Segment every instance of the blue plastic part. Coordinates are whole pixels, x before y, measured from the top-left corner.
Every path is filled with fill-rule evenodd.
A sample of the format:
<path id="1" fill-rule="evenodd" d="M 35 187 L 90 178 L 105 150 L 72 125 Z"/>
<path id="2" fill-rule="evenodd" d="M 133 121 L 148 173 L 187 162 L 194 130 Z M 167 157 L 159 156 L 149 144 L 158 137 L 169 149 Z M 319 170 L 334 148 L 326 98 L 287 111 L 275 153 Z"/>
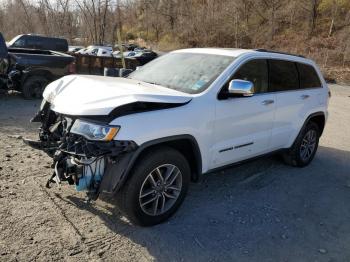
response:
<path id="1" fill-rule="evenodd" d="M 76 190 L 79 191 L 84 191 L 89 190 L 92 183 L 93 182 L 100 182 L 102 180 L 102 176 L 100 175 L 95 175 L 94 178 L 90 175 L 85 175 L 85 176 L 79 179 L 79 183 L 80 184 L 76 185 Z"/>

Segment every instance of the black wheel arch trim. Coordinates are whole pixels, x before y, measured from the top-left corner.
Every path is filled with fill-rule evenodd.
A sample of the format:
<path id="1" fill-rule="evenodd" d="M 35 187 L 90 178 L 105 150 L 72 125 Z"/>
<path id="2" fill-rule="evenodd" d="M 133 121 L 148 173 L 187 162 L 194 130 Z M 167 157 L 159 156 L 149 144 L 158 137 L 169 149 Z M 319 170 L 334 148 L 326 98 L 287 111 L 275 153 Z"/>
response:
<path id="1" fill-rule="evenodd" d="M 313 117 L 319 116 L 323 116 L 325 118 L 325 122 L 326 120 L 325 113 L 321 111 L 317 111 L 319 112 L 315 112 L 311 114 L 307 117 L 299 131 L 298 135 L 295 138 L 292 145 L 292 147 L 300 134 L 305 128 L 306 126 Z M 322 132 L 320 135 L 321 136 Z"/>
<path id="2" fill-rule="evenodd" d="M 115 185 L 113 189 L 113 193 L 116 193 L 123 185 L 129 176 L 133 167 L 137 160 L 146 149 L 158 145 L 162 145 L 163 143 L 175 141 L 180 140 L 189 140 L 193 147 L 196 160 L 196 173 L 194 178 L 195 182 L 202 173 L 202 158 L 199 146 L 196 139 L 191 135 L 186 134 L 184 135 L 177 135 L 165 137 L 149 141 L 144 143 L 137 148 L 132 154 L 131 158 L 123 169 L 123 173 L 119 182 Z"/>
<path id="3" fill-rule="evenodd" d="M 325 121 L 326 121 L 326 117 L 324 112 L 320 111 L 313 113 L 308 116 L 306 120 L 305 120 L 301 130 L 302 130 L 313 117 L 319 116 L 323 116 Z"/>

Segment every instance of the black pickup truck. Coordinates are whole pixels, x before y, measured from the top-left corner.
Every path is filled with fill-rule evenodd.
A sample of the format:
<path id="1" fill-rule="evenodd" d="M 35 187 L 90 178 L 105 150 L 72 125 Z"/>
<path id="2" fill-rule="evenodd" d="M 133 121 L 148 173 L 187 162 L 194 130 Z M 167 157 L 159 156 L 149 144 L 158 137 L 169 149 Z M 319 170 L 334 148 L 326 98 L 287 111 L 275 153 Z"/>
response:
<path id="1" fill-rule="evenodd" d="M 0 88 L 5 89 L 13 89 L 22 92 L 23 96 L 28 99 L 39 98 L 41 97 L 43 91 L 47 84 L 67 74 L 75 73 L 74 57 L 69 55 L 57 52 L 45 50 L 26 49 L 18 48 L 7 48 L 6 44 L 3 37 L 0 32 Z"/>

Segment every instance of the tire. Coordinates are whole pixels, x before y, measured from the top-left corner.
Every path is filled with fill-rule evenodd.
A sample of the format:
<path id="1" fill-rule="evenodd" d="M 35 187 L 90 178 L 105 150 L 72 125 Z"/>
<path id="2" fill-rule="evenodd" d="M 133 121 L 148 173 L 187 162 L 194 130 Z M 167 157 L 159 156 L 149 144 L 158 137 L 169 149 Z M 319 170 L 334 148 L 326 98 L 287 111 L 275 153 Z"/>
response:
<path id="1" fill-rule="evenodd" d="M 184 156 L 176 150 L 169 147 L 162 147 L 155 150 L 149 151 L 138 160 L 128 179 L 125 184 L 116 195 L 116 201 L 119 208 L 129 219 L 133 224 L 143 226 L 150 226 L 161 223 L 169 218 L 179 207 L 183 201 L 187 193 L 190 181 L 190 168 L 188 163 Z M 173 184 L 166 186 L 157 184 L 161 179 L 157 172 L 157 167 L 163 178 L 168 183 L 174 180 Z M 152 202 L 146 203 L 155 198 L 159 199 Z M 152 176 L 154 180 L 152 183 Z M 177 198 L 170 198 L 175 196 Z"/>
<path id="2" fill-rule="evenodd" d="M 49 80 L 43 76 L 29 76 L 25 81 L 22 87 L 22 93 L 24 98 L 27 99 L 38 99 L 42 98 L 42 94 L 46 86 L 49 82 Z"/>
<path id="3" fill-rule="evenodd" d="M 308 165 L 313 159 L 316 153 L 318 146 L 319 142 L 320 132 L 319 128 L 317 124 L 313 122 L 309 122 L 303 129 L 298 136 L 295 141 L 292 147 L 286 152 L 282 155 L 285 163 L 290 165 L 300 167 L 304 167 Z"/>

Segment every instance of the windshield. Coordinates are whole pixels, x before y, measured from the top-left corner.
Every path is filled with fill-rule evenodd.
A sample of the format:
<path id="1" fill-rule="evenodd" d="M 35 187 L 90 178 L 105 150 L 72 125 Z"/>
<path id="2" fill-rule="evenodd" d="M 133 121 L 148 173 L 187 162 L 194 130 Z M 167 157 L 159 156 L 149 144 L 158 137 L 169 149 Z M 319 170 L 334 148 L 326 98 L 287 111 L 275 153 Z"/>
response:
<path id="1" fill-rule="evenodd" d="M 128 78 L 159 85 L 190 94 L 196 94 L 201 92 L 208 88 L 211 83 L 234 61 L 235 57 L 219 55 L 192 53 L 169 53 L 154 60 L 148 63 L 139 69 L 130 74 Z"/>
<path id="2" fill-rule="evenodd" d="M 12 39 L 8 42 L 8 46 L 12 46 L 18 39 L 22 37 L 22 35 L 18 35 Z"/>

